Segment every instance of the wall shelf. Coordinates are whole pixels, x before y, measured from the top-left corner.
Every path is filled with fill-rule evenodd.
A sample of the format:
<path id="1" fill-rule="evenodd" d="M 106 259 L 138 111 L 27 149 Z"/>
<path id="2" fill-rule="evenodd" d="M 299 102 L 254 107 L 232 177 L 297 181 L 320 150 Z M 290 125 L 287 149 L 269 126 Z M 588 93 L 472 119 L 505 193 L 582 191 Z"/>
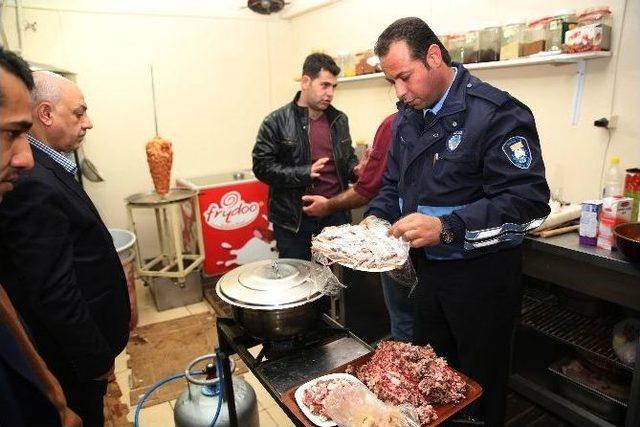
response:
<path id="1" fill-rule="evenodd" d="M 476 63 L 471 63 L 463 65 L 469 70 L 480 70 L 487 69 L 508 68 L 532 65 L 542 65 L 546 64 L 553 65 L 576 64 L 576 80 L 572 105 L 571 124 L 576 125 L 578 121 L 580 107 L 584 86 L 586 71 L 586 60 L 611 57 L 612 53 L 608 51 L 597 51 L 595 52 L 589 52 L 570 54 L 561 54 L 533 56 L 502 61 L 496 61 Z M 384 78 L 384 73 L 378 73 L 368 74 L 351 77 L 342 77 L 338 78 L 338 82 L 343 83 L 348 83 L 358 81 Z"/>
<path id="2" fill-rule="evenodd" d="M 599 51 L 595 52 L 590 52 L 571 54 L 560 54 L 544 56 L 537 56 L 501 61 L 497 61 L 463 64 L 469 70 L 477 70 L 501 68 L 508 68 L 521 66 L 546 64 L 559 65 L 571 63 L 578 63 L 579 61 L 586 60 L 610 57 L 612 54 L 608 51 Z M 373 79 L 384 78 L 384 74 L 380 72 L 371 74 L 360 75 L 352 77 L 342 77 L 338 78 L 338 82 L 344 83 L 356 81 Z"/>

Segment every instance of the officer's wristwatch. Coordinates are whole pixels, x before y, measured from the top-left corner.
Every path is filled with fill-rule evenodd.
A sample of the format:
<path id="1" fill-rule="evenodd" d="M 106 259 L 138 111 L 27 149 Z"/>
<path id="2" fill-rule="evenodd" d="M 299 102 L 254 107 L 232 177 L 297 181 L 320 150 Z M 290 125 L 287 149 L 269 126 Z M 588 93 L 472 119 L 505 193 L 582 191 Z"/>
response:
<path id="1" fill-rule="evenodd" d="M 454 241 L 454 234 L 450 225 L 446 220 L 441 217 L 439 217 L 442 227 L 440 234 L 440 239 L 441 243 L 449 245 L 453 243 Z"/>

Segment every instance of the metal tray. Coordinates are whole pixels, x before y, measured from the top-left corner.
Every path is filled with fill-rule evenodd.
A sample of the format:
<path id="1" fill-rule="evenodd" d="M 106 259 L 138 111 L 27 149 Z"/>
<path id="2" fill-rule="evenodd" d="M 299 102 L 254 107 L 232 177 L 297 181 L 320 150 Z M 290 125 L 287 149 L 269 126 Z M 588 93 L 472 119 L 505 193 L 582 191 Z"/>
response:
<path id="1" fill-rule="evenodd" d="M 482 394 L 482 387 L 476 382 L 460 372 L 456 371 L 467 384 L 467 393 L 465 398 L 456 404 L 452 404 L 434 405 L 434 409 L 438 415 L 438 419 L 428 425 L 428 427 L 433 427 L 441 424 L 458 412 L 478 399 Z M 295 397 L 295 393 L 300 385 L 290 388 L 283 396 L 282 400 L 292 414 L 295 415 L 299 422 L 306 427 L 313 427 L 316 425 L 305 416 L 296 402 Z M 346 372 L 348 365 L 356 369 L 369 361 L 375 352 L 372 351 L 331 371 L 330 373 Z"/>
<path id="2" fill-rule="evenodd" d="M 563 359 L 555 362 L 547 368 L 552 374 L 553 372 L 557 390 L 559 393 L 569 399 L 581 404 L 601 417 L 609 421 L 616 423 L 623 421 L 625 416 L 627 403 L 599 391 L 582 382 L 563 373 L 560 367 L 568 361 Z"/>

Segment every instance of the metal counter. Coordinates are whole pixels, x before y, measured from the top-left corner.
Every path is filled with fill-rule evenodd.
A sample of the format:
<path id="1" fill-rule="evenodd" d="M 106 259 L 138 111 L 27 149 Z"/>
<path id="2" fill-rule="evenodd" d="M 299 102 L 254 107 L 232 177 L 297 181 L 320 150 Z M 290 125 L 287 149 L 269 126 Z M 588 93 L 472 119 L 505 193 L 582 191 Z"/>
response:
<path id="1" fill-rule="evenodd" d="M 579 245 L 577 232 L 548 238 L 526 238 L 523 245 L 524 253 L 524 259 L 523 270 L 524 274 L 536 278 L 629 308 L 640 311 L 640 265 L 631 263 L 625 260 L 623 255 L 616 251 L 607 251 L 596 247 Z"/>

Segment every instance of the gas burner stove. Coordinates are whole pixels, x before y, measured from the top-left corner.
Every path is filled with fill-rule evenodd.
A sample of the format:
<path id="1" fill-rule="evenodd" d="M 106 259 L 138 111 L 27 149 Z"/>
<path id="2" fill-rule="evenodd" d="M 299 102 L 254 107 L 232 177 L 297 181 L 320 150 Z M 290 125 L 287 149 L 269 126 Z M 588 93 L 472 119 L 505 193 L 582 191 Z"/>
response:
<path id="1" fill-rule="evenodd" d="M 228 404 L 230 427 L 238 427 L 231 377 L 229 358 L 234 353 L 238 355 L 268 392 L 291 418 L 296 418 L 282 401 L 282 397 L 287 390 L 326 373 L 371 351 L 371 347 L 356 336 L 349 330 L 325 315 L 316 329 L 302 336 L 297 336 L 284 341 L 260 340 L 250 336 L 240 324 L 231 318 L 218 318 L 216 324 L 221 360 L 224 374 L 223 391 Z M 255 357 L 249 350 L 259 345 L 263 347 Z"/>
<path id="2" fill-rule="evenodd" d="M 320 326 L 307 334 L 297 336 L 284 340 L 265 340 L 261 341 L 262 348 L 256 358 L 257 363 L 276 360 L 293 352 L 322 343 L 323 341 L 336 339 L 339 336 L 348 336 L 349 330 L 343 327 L 330 325 L 324 322 Z"/>
<path id="3" fill-rule="evenodd" d="M 230 339 L 240 346 L 240 350 L 246 350 L 248 354 L 252 354 L 247 351 L 257 346 L 261 346 L 259 353 L 255 356 L 251 355 L 251 364 L 255 366 L 266 363 L 273 362 L 284 357 L 290 356 L 305 349 L 327 342 L 333 341 L 341 337 L 349 335 L 349 330 L 343 327 L 325 315 L 318 327 L 306 334 L 294 336 L 287 339 L 272 340 L 268 339 L 264 340 L 257 339 L 253 337 L 237 322 L 231 318 L 219 318 L 216 320 L 226 327 L 225 329 L 232 331 L 233 335 Z"/>

